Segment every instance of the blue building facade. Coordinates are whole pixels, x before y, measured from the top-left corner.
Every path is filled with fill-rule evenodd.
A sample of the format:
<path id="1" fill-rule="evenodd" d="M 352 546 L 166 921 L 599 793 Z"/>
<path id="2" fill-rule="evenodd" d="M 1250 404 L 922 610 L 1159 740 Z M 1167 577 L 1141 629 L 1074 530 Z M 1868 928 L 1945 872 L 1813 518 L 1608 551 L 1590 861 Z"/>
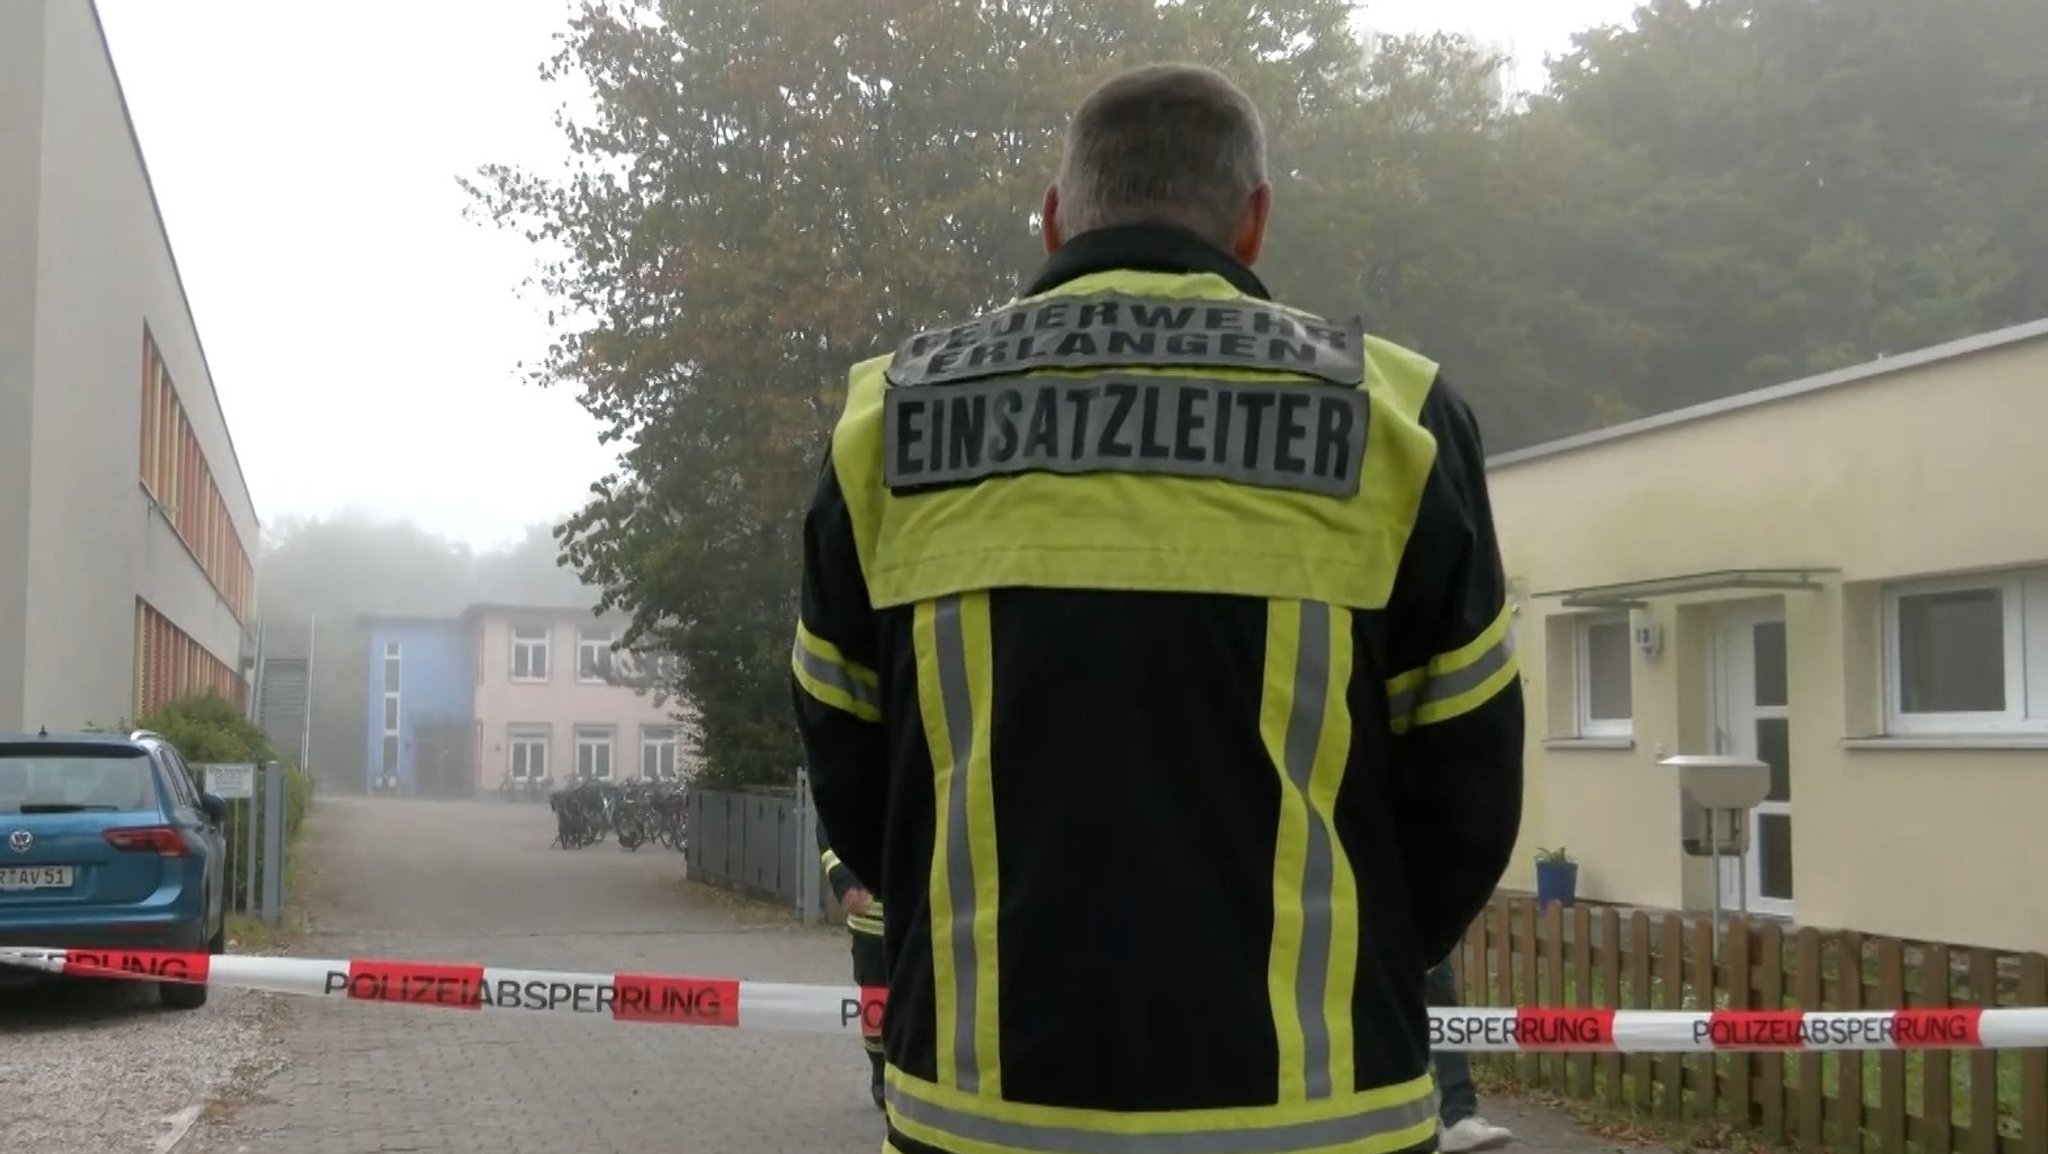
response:
<path id="1" fill-rule="evenodd" d="M 475 657 L 471 628 L 466 618 L 372 618 L 366 619 L 368 637 L 365 790 L 393 792 L 401 796 L 473 797 Z"/>

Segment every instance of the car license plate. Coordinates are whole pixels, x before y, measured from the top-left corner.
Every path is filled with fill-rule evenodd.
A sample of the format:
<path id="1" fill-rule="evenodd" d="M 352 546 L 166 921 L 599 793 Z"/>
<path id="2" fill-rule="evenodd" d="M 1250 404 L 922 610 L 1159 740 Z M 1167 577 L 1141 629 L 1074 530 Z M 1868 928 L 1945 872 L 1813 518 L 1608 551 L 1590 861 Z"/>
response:
<path id="1" fill-rule="evenodd" d="M 0 867 L 0 891 L 12 891 L 65 888 L 73 886 L 75 878 L 75 867 L 69 865 L 54 866 Z"/>

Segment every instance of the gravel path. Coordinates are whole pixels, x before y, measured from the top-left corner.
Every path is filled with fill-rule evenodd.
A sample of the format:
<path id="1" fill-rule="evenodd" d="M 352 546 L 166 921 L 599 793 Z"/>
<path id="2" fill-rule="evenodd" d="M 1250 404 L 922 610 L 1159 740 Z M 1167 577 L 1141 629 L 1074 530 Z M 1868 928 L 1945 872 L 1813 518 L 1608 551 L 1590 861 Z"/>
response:
<path id="1" fill-rule="evenodd" d="M 0 1130 L 9 1151 L 25 1154 L 155 1154 L 209 1101 L 268 1077 L 279 1064 L 276 1044 L 266 1040 L 263 1019 L 269 1009 L 258 997 L 217 990 L 203 1010 L 180 1013 L 161 1011 L 151 987 L 121 983 L 22 984 L 0 991 L 0 1104 Z"/>

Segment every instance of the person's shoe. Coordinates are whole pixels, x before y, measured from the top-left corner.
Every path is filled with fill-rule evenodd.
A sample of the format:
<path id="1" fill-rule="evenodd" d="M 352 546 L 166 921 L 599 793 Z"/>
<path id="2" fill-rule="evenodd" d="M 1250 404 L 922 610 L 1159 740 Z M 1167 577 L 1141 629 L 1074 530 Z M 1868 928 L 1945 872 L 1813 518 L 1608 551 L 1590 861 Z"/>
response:
<path id="1" fill-rule="evenodd" d="M 882 1081 L 874 1081 L 871 1085 L 871 1095 L 877 1110 L 885 1110 L 885 1104 L 884 1087 Z"/>
<path id="2" fill-rule="evenodd" d="M 1450 1126 L 1441 1128 L 1438 1143 L 1440 1154 L 1471 1154 L 1475 1152 L 1492 1150 L 1505 1145 L 1513 1140 L 1513 1133 L 1506 1128 L 1495 1125 L 1475 1116 L 1462 1119 Z"/>

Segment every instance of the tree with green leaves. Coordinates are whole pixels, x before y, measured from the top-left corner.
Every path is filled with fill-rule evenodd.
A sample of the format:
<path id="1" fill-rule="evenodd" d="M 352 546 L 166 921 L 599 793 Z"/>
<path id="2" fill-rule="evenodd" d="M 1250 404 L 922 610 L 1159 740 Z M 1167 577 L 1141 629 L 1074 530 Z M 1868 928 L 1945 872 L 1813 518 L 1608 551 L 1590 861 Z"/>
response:
<path id="1" fill-rule="evenodd" d="M 470 186 L 487 215 L 566 254 L 542 269 L 541 286 L 588 323 L 562 336 L 539 371 L 543 383 L 571 386 L 624 449 L 620 468 L 560 530 L 566 557 L 633 621 L 627 641 L 680 653 L 681 690 L 698 706 L 712 778 L 738 784 L 787 781 L 800 756 L 788 715 L 788 670 L 799 525 L 848 367 L 927 325 L 1011 298 L 1040 255 L 1031 217 L 1052 169 L 1065 113 L 1098 78 L 1122 66 L 1162 58 L 1195 58 L 1227 68 L 1263 104 L 1278 142 L 1353 99 L 1361 56 L 1340 0 L 1189 5 L 1151 0 L 855 3 L 850 0 L 770 0 L 757 4 L 609 0 L 585 4 L 549 72 L 587 82 L 597 102 L 592 122 L 567 126 L 575 172 L 565 180 L 491 167 Z"/>
<path id="2" fill-rule="evenodd" d="M 1634 411 L 1668 410 L 2048 315 L 2048 218 L 2038 208 L 2047 173 L 2048 7 L 2033 0 L 1957 0 L 1939 5 L 1863 0 L 1659 0 L 1639 7 L 1633 26 L 1588 30 L 1553 68 L 1549 91 L 1535 100 L 1508 141 L 1528 177 L 1524 195 L 1551 210 L 1520 225 L 1528 256 L 1572 310 L 1531 353 L 1534 362 L 1564 364 L 1572 346 L 1623 350 L 1580 389 L 1612 393 Z"/>
<path id="3" fill-rule="evenodd" d="M 572 388 L 624 452 L 557 536 L 565 558 L 632 622 L 627 642 L 681 654 L 677 688 L 698 704 L 712 775 L 731 784 L 783 782 L 799 758 L 785 700 L 799 523 L 847 368 L 923 327 L 1000 304 L 1040 258 L 1032 221 L 1067 111 L 1108 72 L 1174 58 L 1219 65 L 1248 90 L 1267 116 L 1277 204 L 1263 274 L 1281 298 L 1367 327 L 1437 358 L 1473 404 L 1496 451 L 2048 314 L 2048 139 L 2038 95 L 2048 89 L 2048 7 L 2035 0 L 1650 0 L 1628 26 L 1588 30 L 1527 101 L 1503 101 L 1500 59 L 1454 36 L 1357 41 L 1346 0 L 1097 0 L 760 0 L 585 0 L 547 73 L 587 85 L 596 109 L 587 122 L 562 121 L 573 169 L 561 178 L 493 166 L 469 182 L 479 214 L 558 251 L 537 283 L 576 322 L 535 371 L 539 383 Z"/>

